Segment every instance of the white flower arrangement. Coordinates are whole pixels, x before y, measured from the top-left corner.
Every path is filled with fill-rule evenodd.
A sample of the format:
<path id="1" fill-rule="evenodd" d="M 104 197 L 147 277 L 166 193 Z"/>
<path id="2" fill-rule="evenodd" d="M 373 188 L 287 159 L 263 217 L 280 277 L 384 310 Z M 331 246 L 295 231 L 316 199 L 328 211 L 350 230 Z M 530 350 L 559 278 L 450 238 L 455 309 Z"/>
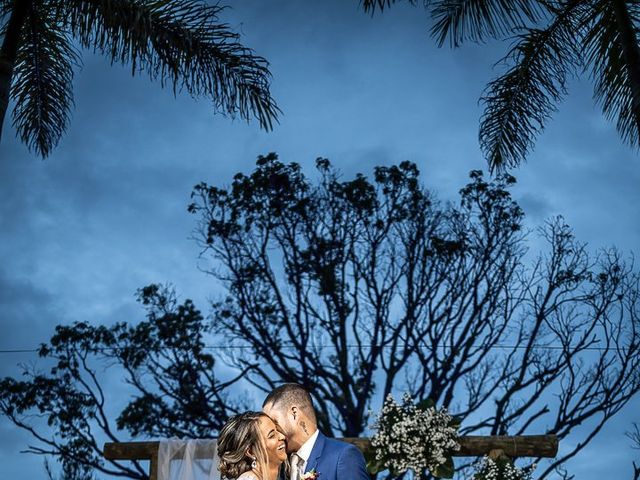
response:
<path id="1" fill-rule="evenodd" d="M 536 464 L 532 464 L 530 467 L 521 469 L 514 465 L 510 459 L 506 457 L 499 457 L 495 460 L 485 455 L 476 466 L 476 472 L 473 477 L 473 480 L 531 480 Z"/>
<path id="2" fill-rule="evenodd" d="M 388 396 L 374 426 L 376 432 L 371 441 L 374 457 L 370 459 L 369 470 L 374 473 L 387 469 L 395 476 L 412 469 L 417 475 L 427 469 L 433 476 L 451 478 L 454 471 L 451 453 L 461 448 L 457 442 L 459 421 L 448 413 L 446 409 L 436 409 L 429 401 L 414 405 L 410 396 L 405 393 L 402 404 L 396 403 L 392 396 Z"/>

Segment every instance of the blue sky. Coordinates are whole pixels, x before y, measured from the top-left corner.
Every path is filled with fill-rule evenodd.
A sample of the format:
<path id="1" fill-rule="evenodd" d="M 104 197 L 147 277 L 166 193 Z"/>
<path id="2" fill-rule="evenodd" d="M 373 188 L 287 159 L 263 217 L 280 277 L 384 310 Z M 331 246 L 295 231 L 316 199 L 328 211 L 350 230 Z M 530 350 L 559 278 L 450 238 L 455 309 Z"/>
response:
<path id="1" fill-rule="evenodd" d="M 153 282 L 169 282 L 203 308 L 216 285 L 198 269 L 198 248 L 190 238 L 195 219 L 186 213 L 192 186 L 201 181 L 217 184 L 228 182 L 237 171 L 250 171 L 257 155 L 276 151 L 284 162 L 296 161 L 311 173 L 316 156 L 327 157 L 349 177 L 357 172 L 370 173 L 374 166 L 412 160 L 421 168 L 423 182 L 445 200 L 455 200 L 471 169 L 487 170 L 477 143 L 480 95 L 485 84 L 498 73 L 493 66 L 506 50 L 506 44 L 470 45 L 459 50 L 437 49 L 428 35 L 428 20 L 423 11 L 403 4 L 372 18 L 358 9 L 358 1 L 333 0 L 321 3 L 249 0 L 233 2 L 222 18 L 243 34 L 243 42 L 271 61 L 273 93 L 284 113 L 274 132 L 264 133 L 256 126 L 213 114 L 210 104 L 162 89 L 144 77 L 132 78 L 127 68 L 111 67 L 105 59 L 83 51 L 84 66 L 75 76 L 75 109 L 68 133 L 49 159 L 41 161 L 18 143 L 11 125 L 5 125 L 0 152 L 0 304 L 0 349 L 32 348 L 49 338 L 56 324 L 84 320 L 100 323 L 141 319 L 142 313 L 134 299 L 136 289 Z M 513 194 L 527 214 L 528 226 L 534 229 L 552 216 L 561 214 L 591 250 L 615 245 L 630 256 L 640 248 L 640 156 L 620 143 L 613 125 L 605 121 L 593 103 L 590 83 L 586 77 L 570 83 L 570 94 L 537 142 L 529 161 L 513 173 L 519 180 Z M 640 421 L 640 403 L 637 399 L 570 465 L 579 479 L 630 478 L 633 453 L 624 434 L 632 420 Z M 30 439 L 0 418 L 0 458 L 6 478 L 46 478 L 39 458 L 19 453 Z M 16 375 L 19 363 L 37 362 L 33 354 L 0 355 L 0 375 Z"/>

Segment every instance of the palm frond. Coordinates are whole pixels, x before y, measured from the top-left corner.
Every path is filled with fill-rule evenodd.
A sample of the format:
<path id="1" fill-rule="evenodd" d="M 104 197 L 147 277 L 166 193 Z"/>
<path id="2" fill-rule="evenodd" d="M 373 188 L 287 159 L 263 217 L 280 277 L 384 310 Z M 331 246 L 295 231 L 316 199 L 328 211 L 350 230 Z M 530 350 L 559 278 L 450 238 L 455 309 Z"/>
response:
<path id="1" fill-rule="evenodd" d="M 12 4 L 10 1 L 6 0 L 0 0 L 0 19 L 2 19 L 8 15 L 11 11 Z"/>
<path id="2" fill-rule="evenodd" d="M 219 16 L 224 7 L 207 5 L 204 1 L 190 0 L 67 0 L 69 11 L 68 26 L 83 46 L 96 49 L 108 56 L 112 61 L 130 65 L 134 74 L 144 71 L 163 84 L 170 83 L 176 91 L 184 88 L 190 95 L 209 97 L 218 111 L 248 120 L 255 117 L 264 129 L 270 130 L 280 111 L 270 93 L 270 74 L 267 61 L 239 43 L 239 35 L 231 31 L 228 25 L 220 23 Z"/>
<path id="3" fill-rule="evenodd" d="M 370 13 L 372 16 L 378 9 L 381 13 L 386 8 L 390 7 L 400 0 L 361 0 L 360 3 L 366 13 Z M 407 0 L 410 4 L 415 5 L 417 4 L 417 0 Z M 425 0 L 425 5 L 429 1 Z"/>
<path id="4" fill-rule="evenodd" d="M 458 47 L 465 41 L 482 42 L 489 38 L 499 38 L 512 33 L 515 28 L 525 28 L 528 23 L 537 21 L 544 17 L 547 11 L 545 3 L 538 0 L 441 0 L 435 3 L 431 11 L 431 16 L 434 20 L 434 24 L 431 29 L 431 34 L 436 40 L 439 46 L 443 45 L 448 37 L 451 47 Z"/>
<path id="5" fill-rule="evenodd" d="M 594 98 L 601 107 L 606 118 L 616 121 L 617 130 L 623 140 L 633 147 L 640 147 L 640 54 L 638 28 L 640 17 L 637 7 L 628 9 L 625 1 L 615 1 L 611 2 L 600 2 L 599 9 L 593 9 L 588 22 L 589 30 L 586 36 L 587 58 L 594 83 Z"/>
<path id="6" fill-rule="evenodd" d="M 481 100 L 486 107 L 481 119 L 479 136 L 481 147 L 492 172 L 503 171 L 508 167 L 514 167 L 524 161 L 538 134 L 543 130 L 545 122 L 556 109 L 556 105 L 566 93 L 565 81 L 568 75 L 575 73 L 580 64 L 581 56 L 577 39 L 579 35 L 581 17 L 586 7 L 575 1 L 545 29 L 529 29 L 520 36 L 520 40 L 504 59 L 514 64 L 505 74 L 489 83 Z"/>
<path id="7" fill-rule="evenodd" d="M 37 151 L 42 157 L 46 157 L 58 143 L 68 124 L 70 112 L 73 105 L 72 83 L 73 75 L 73 66 L 78 63 L 78 57 L 65 32 L 61 29 L 57 11 L 43 1 L 32 1 L 17 54 L 17 61 L 14 72 L 14 79 L 11 86 L 11 96 L 15 101 L 15 107 L 13 111 L 13 123 L 18 135 L 29 148 Z"/>

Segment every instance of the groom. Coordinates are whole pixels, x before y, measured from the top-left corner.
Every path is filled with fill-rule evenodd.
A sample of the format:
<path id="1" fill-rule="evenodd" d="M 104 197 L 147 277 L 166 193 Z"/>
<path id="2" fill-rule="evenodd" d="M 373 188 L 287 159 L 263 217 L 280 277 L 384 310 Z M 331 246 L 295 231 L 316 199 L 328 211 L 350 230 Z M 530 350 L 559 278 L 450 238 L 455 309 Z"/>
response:
<path id="1" fill-rule="evenodd" d="M 310 394 L 300 385 L 290 383 L 282 385 L 273 390 L 265 399 L 263 405 L 263 411 L 278 423 L 286 437 L 287 443 L 287 451 L 290 455 L 291 471 L 291 480 L 300 480 L 303 474 L 313 471 L 319 474 L 319 480 L 369 480 L 370 476 L 367 471 L 364 457 L 358 448 L 350 444 L 326 437 L 318 430 L 316 416 Z"/>

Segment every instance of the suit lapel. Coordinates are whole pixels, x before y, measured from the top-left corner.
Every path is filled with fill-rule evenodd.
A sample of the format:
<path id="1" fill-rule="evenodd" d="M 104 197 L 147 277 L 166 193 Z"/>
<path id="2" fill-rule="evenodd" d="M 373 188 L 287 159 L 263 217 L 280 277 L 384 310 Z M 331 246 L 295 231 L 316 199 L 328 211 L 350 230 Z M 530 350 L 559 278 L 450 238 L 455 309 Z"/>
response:
<path id="1" fill-rule="evenodd" d="M 319 458 L 321 455 L 325 445 L 326 437 L 320 432 L 318 432 L 318 436 L 310 454 L 305 470 L 305 474 L 306 473 L 312 470 L 317 470 L 317 466 Z"/>

